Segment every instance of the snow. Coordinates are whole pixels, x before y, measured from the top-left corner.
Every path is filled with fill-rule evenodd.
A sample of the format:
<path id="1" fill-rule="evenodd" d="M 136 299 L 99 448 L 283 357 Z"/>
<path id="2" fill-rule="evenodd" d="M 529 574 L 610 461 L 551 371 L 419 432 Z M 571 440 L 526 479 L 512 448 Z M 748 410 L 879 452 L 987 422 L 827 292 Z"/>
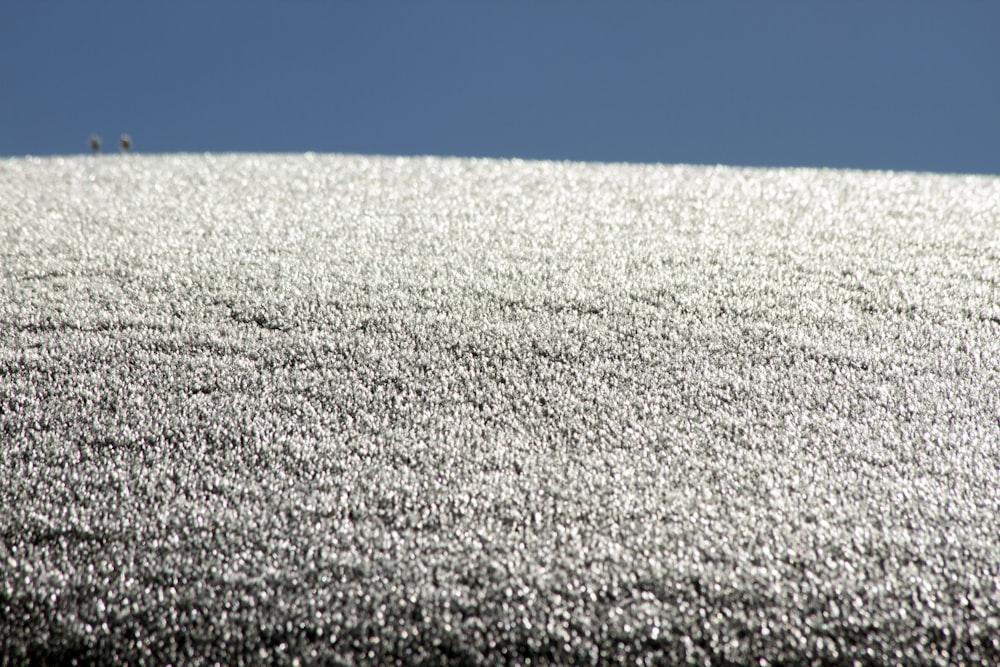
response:
<path id="1" fill-rule="evenodd" d="M 244 663 L 639 663 L 996 663 L 1000 654 L 1000 178 L 936 174 L 308 155 L 144 155 L 0 160 L 0 480 L 0 653 L 13 662 Z"/>

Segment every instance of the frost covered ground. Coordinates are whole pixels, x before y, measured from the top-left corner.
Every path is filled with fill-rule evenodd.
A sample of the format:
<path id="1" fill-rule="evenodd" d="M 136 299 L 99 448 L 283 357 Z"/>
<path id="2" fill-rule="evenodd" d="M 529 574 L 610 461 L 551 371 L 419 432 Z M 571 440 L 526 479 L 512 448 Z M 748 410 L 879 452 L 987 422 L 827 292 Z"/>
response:
<path id="1" fill-rule="evenodd" d="M 852 172 L 304 155 L 198 155 L 0 160 L 0 664 L 103 663 L 565 663 L 1000 664 L 1000 178 Z"/>

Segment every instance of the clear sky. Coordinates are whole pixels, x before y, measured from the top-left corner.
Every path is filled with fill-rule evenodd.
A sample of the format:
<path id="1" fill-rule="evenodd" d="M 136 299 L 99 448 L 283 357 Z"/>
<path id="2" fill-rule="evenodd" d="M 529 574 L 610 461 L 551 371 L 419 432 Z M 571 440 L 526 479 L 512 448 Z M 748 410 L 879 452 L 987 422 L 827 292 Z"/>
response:
<path id="1" fill-rule="evenodd" d="M 1000 2 L 989 0 L 950 2 L 928 0 L 592 2 L 583 0 L 372 2 L 175 0 L 171 2 L 90 2 L 9 1 L 0 11 L 0 156 L 87 153 L 89 134 L 98 133 L 113 152 L 120 132 L 129 132 L 140 152 L 301 151 L 777 166 L 814 166 L 1000 174 Z"/>

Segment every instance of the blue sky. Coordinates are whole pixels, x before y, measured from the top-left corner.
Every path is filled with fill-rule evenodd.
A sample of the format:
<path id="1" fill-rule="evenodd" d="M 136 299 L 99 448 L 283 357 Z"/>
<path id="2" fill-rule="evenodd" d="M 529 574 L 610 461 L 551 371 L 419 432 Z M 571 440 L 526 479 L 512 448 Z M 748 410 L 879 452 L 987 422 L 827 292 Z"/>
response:
<path id="1" fill-rule="evenodd" d="M 1000 2 L 907 0 L 819 2 L 649 2 L 527 1 L 225 2 L 218 0 L 154 2 L 8 2 L 0 12 L 0 156 L 86 153 L 89 134 L 98 133 L 113 151 L 120 132 L 130 132 L 140 152 L 234 151 L 420 154 L 612 161 L 785 166 L 814 166 L 1000 174 Z"/>

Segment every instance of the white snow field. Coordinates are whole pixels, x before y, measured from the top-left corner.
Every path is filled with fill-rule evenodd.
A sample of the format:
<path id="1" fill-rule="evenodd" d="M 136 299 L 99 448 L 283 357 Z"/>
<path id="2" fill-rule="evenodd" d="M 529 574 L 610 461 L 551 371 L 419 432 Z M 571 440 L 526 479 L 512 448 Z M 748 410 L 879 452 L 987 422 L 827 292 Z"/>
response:
<path id="1" fill-rule="evenodd" d="M 121 156 L 0 159 L 0 664 L 101 664 L 1000 664 L 1000 177 L 845 171 L 304 155 Z"/>

